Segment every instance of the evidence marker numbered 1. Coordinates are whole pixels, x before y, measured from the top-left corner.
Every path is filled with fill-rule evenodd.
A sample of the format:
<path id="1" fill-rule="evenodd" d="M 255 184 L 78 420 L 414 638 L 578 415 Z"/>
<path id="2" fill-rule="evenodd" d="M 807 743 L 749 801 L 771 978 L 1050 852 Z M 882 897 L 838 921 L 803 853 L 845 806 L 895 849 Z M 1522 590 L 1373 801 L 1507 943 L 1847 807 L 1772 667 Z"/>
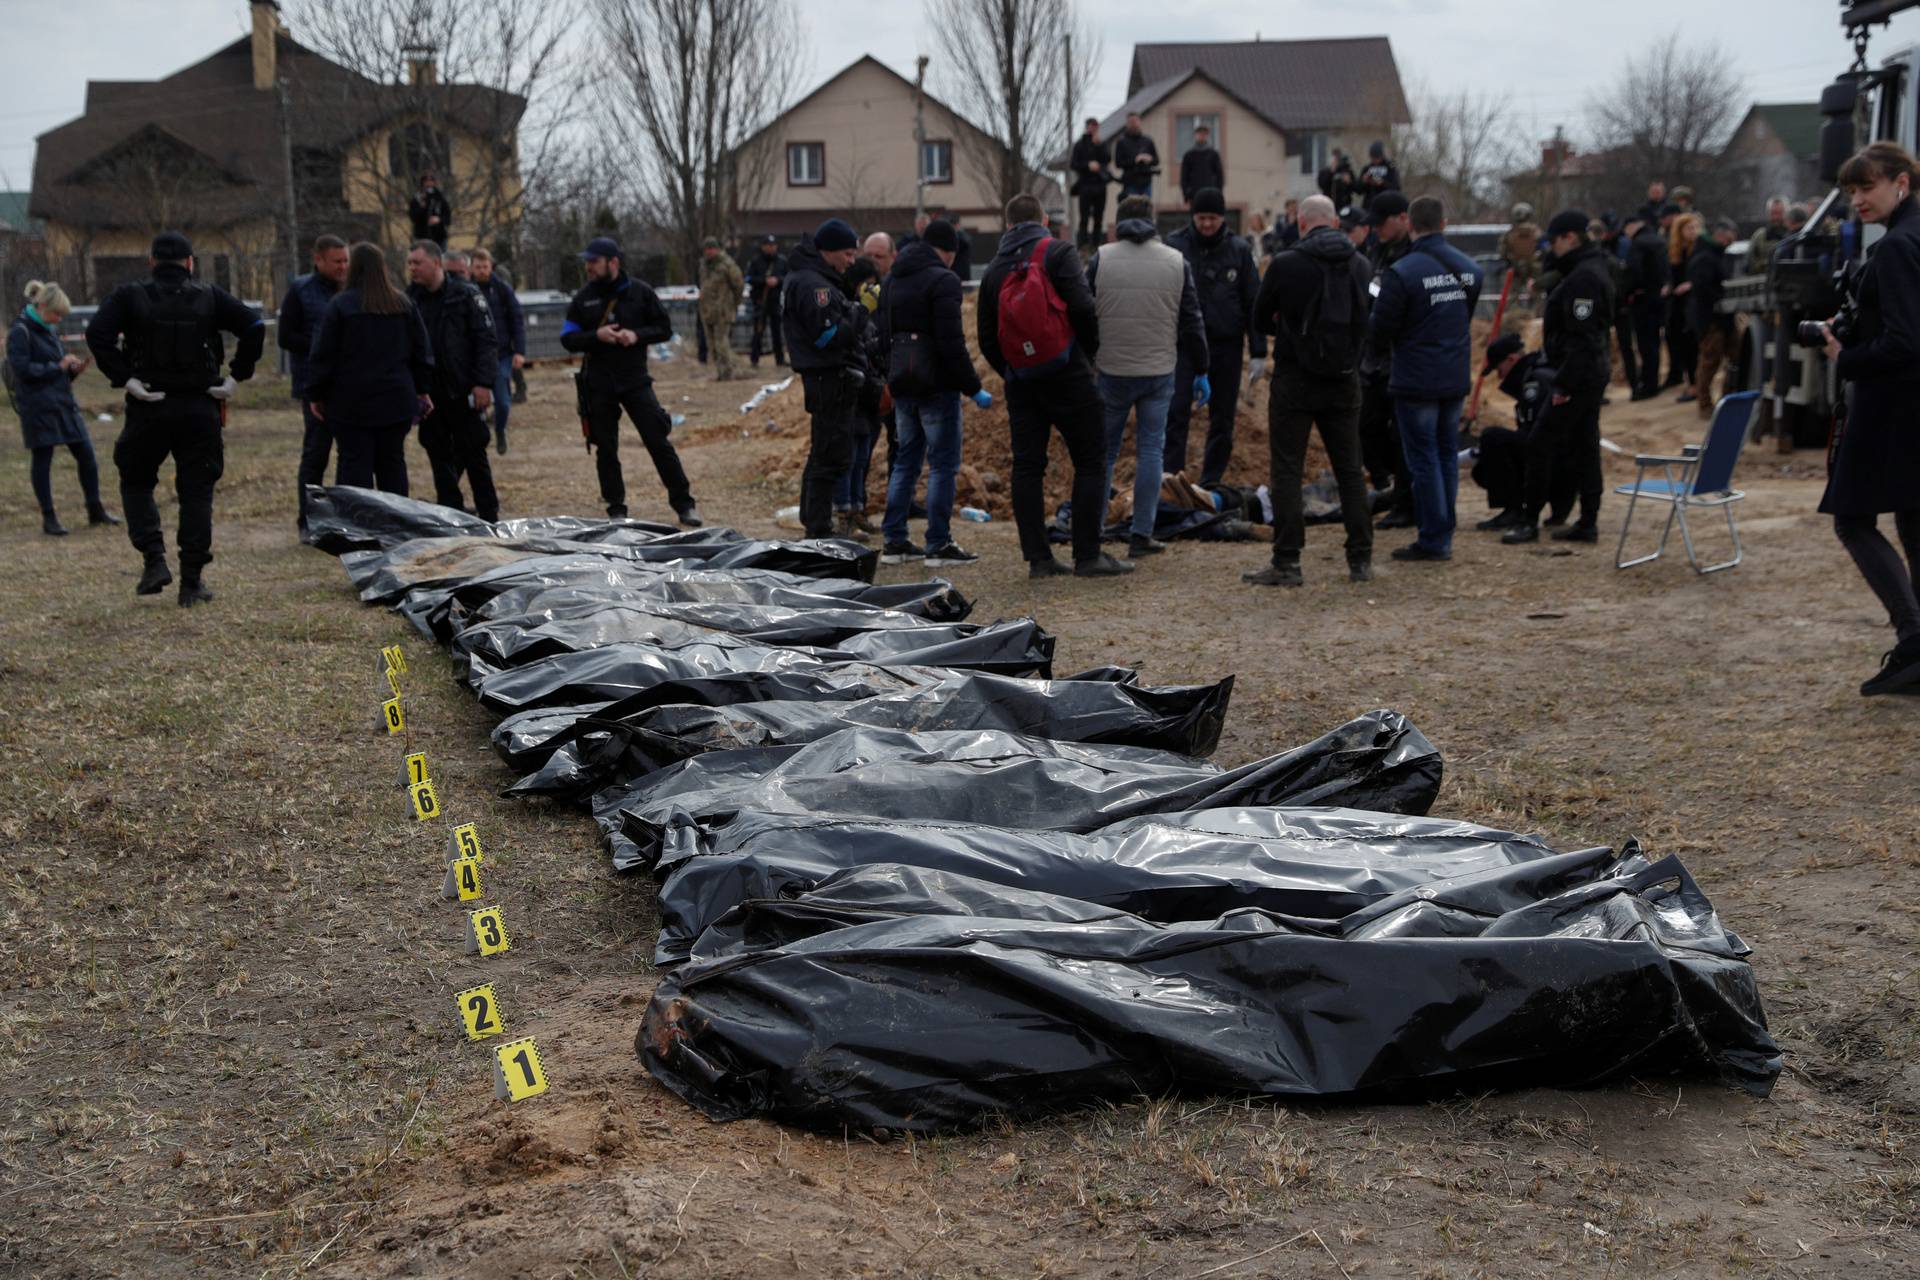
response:
<path id="1" fill-rule="evenodd" d="M 511 943 L 503 918 L 502 908 L 496 906 L 479 909 L 469 913 L 465 942 L 465 952 L 486 957 L 510 950 Z"/>
<path id="2" fill-rule="evenodd" d="M 381 703 L 381 722 L 387 734 L 391 735 L 402 734 L 405 730 L 405 721 L 400 698 L 396 696 Z"/>
<path id="3" fill-rule="evenodd" d="M 442 890 L 443 900 L 465 902 L 476 900 L 483 895 L 480 865 L 478 860 L 473 858 L 457 858 L 448 863 Z"/>
<path id="4" fill-rule="evenodd" d="M 515 1103 L 538 1095 L 548 1090 L 548 1083 L 533 1037 L 527 1037 L 498 1045 L 494 1051 L 494 1081 L 496 1099 Z"/>
<path id="5" fill-rule="evenodd" d="M 412 788 L 430 780 L 426 755 L 423 751 L 405 755 L 400 776 L 399 785 L 403 788 Z"/>
<path id="6" fill-rule="evenodd" d="M 408 792 L 413 812 L 417 821 L 426 821 L 440 816 L 441 810 L 434 785 L 430 778 L 409 787 Z"/>
<path id="7" fill-rule="evenodd" d="M 493 985 L 489 983 L 458 992 L 455 998 L 466 1036 L 471 1042 L 505 1034 L 504 1020 Z"/>
<path id="8" fill-rule="evenodd" d="M 449 843 L 447 861 L 451 862 L 462 859 L 469 859 L 477 864 L 483 861 L 481 843 L 477 834 L 477 824 L 469 822 L 454 827 L 449 834 Z"/>

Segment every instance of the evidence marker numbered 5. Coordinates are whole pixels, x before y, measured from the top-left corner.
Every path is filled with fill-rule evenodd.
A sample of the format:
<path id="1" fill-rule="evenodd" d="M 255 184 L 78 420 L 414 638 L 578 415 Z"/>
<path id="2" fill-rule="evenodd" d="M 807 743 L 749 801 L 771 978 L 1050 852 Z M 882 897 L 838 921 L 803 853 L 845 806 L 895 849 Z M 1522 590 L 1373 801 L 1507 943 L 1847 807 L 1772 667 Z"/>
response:
<path id="1" fill-rule="evenodd" d="M 475 823 L 467 822 L 454 827 L 449 834 L 449 845 L 446 857 L 449 862 L 464 858 L 468 858 L 477 863 L 483 861 L 481 844 Z"/>
<path id="2" fill-rule="evenodd" d="M 504 1020 L 493 985 L 489 983 L 458 992 L 455 998 L 467 1039 L 476 1041 L 505 1034 Z"/>
<path id="3" fill-rule="evenodd" d="M 465 943 L 465 952 L 486 957 L 505 952 L 511 948 L 511 941 L 504 923 L 502 908 L 495 906 L 469 912 Z"/>
<path id="4" fill-rule="evenodd" d="M 526 1037 L 498 1045 L 494 1050 L 494 1071 L 495 1097 L 500 1100 L 515 1102 L 539 1095 L 547 1090 L 548 1082 L 533 1037 Z"/>

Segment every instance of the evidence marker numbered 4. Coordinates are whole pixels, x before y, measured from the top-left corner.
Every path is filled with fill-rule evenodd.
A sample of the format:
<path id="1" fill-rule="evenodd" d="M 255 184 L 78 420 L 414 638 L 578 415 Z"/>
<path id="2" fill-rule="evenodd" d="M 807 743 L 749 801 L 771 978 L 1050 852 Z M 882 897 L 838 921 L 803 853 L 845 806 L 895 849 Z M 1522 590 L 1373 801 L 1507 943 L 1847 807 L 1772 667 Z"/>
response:
<path id="1" fill-rule="evenodd" d="M 477 858 L 464 857 L 453 859 L 448 863 L 442 889 L 442 898 L 448 901 L 467 902 L 475 900 L 483 896 L 480 862 Z"/>
<path id="2" fill-rule="evenodd" d="M 494 1050 L 494 1081 L 496 1099 L 515 1103 L 538 1095 L 547 1091 L 548 1083 L 533 1037 L 527 1037 L 498 1045 Z"/>
<path id="3" fill-rule="evenodd" d="M 502 908 L 495 906 L 469 912 L 464 951 L 486 957 L 505 952 L 511 948 L 511 941 L 504 923 Z"/>
<path id="4" fill-rule="evenodd" d="M 467 1039 L 477 1041 L 505 1033 L 504 1020 L 493 985 L 489 983 L 458 992 L 455 999 Z"/>

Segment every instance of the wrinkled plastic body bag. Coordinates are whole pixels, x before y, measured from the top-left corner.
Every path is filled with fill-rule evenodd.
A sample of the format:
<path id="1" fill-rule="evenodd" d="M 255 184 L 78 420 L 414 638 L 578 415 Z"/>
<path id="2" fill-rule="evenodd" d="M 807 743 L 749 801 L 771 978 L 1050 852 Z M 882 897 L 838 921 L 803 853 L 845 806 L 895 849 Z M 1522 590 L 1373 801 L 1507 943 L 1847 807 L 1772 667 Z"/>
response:
<path id="1" fill-rule="evenodd" d="M 1673 858 L 1650 867 L 1633 855 L 1592 869 L 1586 880 L 1486 919 L 1476 935 L 1354 937 L 1307 930 L 1253 909 L 1202 922 L 1161 924 L 988 886 L 961 887 L 897 868 L 872 867 L 793 899 L 751 900 L 716 931 L 713 952 L 666 976 L 656 989 L 635 1042 L 643 1062 L 664 1085 L 716 1119 L 764 1116 L 818 1129 L 873 1125 L 927 1131 L 1174 1090 L 1300 1096 L 1415 1097 L 1497 1087 L 1585 1087 L 1631 1072 L 1706 1071 L 1763 1096 L 1781 1069 L 1744 952 Z"/>

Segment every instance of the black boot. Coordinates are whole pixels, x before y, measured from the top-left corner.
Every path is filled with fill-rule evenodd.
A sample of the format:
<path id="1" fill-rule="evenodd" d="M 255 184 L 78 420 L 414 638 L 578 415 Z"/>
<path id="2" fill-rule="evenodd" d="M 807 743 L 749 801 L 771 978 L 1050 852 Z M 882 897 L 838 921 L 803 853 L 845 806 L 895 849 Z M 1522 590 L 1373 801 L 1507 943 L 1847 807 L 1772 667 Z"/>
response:
<path id="1" fill-rule="evenodd" d="M 101 504 L 97 502 L 88 506 L 89 525 L 98 526 L 117 526 L 123 523 L 119 517 L 110 512 Z"/>
<path id="2" fill-rule="evenodd" d="M 1509 527 L 1501 538 L 1502 543 L 1509 545 L 1516 545 L 1538 542 L 1540 537 L 1539 525 L 1531 522 L 1526 522 Z"/>
<path id="3" fill-rule="evenodd" d="M 183 569 L 183 577 L 179 591 L 178 602 L 180 607 L 188 608 L 198 604 L 211 603 L 214 598 L 213 593 L 205 587 L 198 577 L 186 577 Z"/>
<path id="4" fill-rule="evenodd" d="M 51 509 L 45 509 L 43 513 L 43 534 L 50 536 L 65 536 L 70 532 L 59 520 L 55 512 Z"/>
<path id="5" fill-rule="evenodd" d="M 136 588 L 136 595 L 156 595 L 174 580 L 168 567 L 164 554 L 155 553 L 147 556 L 143 573 Z"/>

